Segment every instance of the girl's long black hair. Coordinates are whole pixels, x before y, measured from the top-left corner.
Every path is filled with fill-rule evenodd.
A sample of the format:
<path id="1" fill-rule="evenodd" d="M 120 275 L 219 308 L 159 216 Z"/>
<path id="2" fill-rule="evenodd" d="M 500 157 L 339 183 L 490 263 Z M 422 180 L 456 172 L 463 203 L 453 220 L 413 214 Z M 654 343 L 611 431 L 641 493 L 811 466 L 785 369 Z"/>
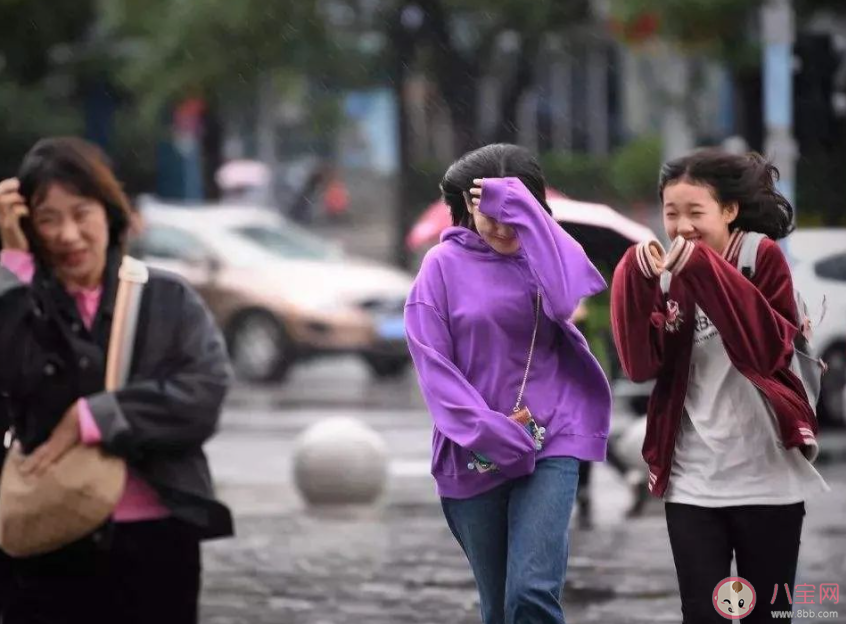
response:
<path id="1" fill-rule="evenodd" d="M 517 145 L 501 143 L 488 145 L 467 153 L 452 164 L 445 173 L 440 186 L 445 201 L 450 208 L 453 225 L 467 227 L 473 230 L 473 221 L 467 209 L 464 195 L 474 186 L 473 179 L 490 178 L 513 177 L 519 178 L 546 211 L 552 214 L 546 200 L 546 185 L 540 165 L 530 151 Z"/>

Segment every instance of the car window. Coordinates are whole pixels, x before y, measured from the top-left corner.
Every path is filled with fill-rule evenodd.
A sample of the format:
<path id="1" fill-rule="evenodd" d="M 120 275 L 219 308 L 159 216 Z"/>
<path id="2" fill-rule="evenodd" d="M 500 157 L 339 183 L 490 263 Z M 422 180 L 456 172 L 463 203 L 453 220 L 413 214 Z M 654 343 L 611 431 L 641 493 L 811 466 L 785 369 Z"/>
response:
<path id="1" fill-rule="evenodd" d="M 842 253 L 837 255 L 831 256 L 819 261 L 815 265 L 815 272 L 820 278 L 846 282 L 846 253 Z"/>
<path id="2" fill-rule="evenodd" d="M 180 228 L 153 224 L 147 224 L 136 244 L 141 256 L 189 262 L 196 262 L 208 258 L 211 254 L 207 247 L 195 236 L 189 232 Z"/>
<path id="3" fill-rule="evenodd" d="M 260 225 L 248 225 L 231 229 L 236 234 L 251 241 L 265 251 L 277 256 L 288 259 L 324 260 L 337 257 L 338 253 L 335 248 L 317 238 L 291 229 L 276 228 Z"/>

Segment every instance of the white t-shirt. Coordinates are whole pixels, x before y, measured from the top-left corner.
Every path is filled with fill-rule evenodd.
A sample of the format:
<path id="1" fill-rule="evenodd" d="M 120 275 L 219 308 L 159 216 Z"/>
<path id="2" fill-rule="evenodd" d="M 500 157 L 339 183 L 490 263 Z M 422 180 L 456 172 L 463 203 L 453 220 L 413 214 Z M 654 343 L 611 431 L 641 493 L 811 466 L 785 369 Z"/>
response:
<path id="1" fill-rule="evenodd" d="M 701 309 L 696 307 L 694 341 L 684 415 L 677 437 L 666 501 L 709 507 L 752 505 L 793 504 L 829 489 L 824 480 L 797 448 L 786 450 L 780 440 L 771 407 L 759 390 L 731 364 L 718 331 Z"/>

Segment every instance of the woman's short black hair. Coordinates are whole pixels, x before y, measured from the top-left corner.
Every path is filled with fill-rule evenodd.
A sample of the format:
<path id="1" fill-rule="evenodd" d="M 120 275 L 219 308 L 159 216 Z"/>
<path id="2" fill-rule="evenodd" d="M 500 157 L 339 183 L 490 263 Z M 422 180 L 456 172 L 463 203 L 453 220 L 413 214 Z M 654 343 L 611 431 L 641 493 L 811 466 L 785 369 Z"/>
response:
<path id="1" fill-rule="evenodd" d="M 105 208 L 109 226 L 109 248 L 124 248 L 130 225 L 131 205 L 119 182 L 114 175 L 108 158 L 100 148 L 77 137 L 53 137 L 39 140 L 25 156 L 19 171 L 20 192 L 31 210 L 44 199 L 52 183 L 58 183 L 71 192 L 100 202 Z"/>
<path id="2" fill-rule="evenodd" d="M 474 185 L 473 180 L 480 178 L 518 177 L 546 211 L 552 214 L 546 200 L 546 185 L 540 165 L 530 151 L 517 145 L 501 143 L 488 145 L 467 153 L 454 162 L 446 171 L 440 185 L 443 196 L 451 212 L 453 225 L 467 227 L 473 230 L 473 221 L 467 209 L 464 193 L 468 193 Z"/>
<path id="3" fill-rule="evenodd" d="M 790 203 L 776 188 L 775 184 L 779 177 L 778 169 L 759 154 L 753 152 L 743 155 L 733 154 L 717 148 L 706 148 L 668 162 L 661 169 L 659 180 L 659 196 L 662 202 L 664 189 L 669 185 L 683 181 L 708 187 L 722 207 L 736 202 L 738 206 L 738 216 L 729 226 L 730 230 L 740 229 L 762 233 L 775 240 L 785 237 L 795 229 L 793 208 Z"/>

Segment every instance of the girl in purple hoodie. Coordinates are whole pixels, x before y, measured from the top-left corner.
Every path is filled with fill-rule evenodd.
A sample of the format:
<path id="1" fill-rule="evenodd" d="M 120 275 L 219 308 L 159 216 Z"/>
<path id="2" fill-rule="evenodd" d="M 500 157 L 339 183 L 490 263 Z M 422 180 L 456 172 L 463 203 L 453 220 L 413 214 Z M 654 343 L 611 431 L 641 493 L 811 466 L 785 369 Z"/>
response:
<path id="1" fill-rule="evenodd" d="M 480 148 L 461 157 L 447 171 L 440 185 L 454 222 L 424 259 L 405 307 L 407 337 L 422 392 L 434 420 L 432 469 L 447 523 L 468 558 L 479 589 L 483 624 L 564 622 L 560 599 L 566 569 L 569 521 L 577 486 L 579 460 L 602 461 L 605 457 L 611 398 L 605 375 L 570 319 L 581 299 L 605 290 L 605 282 L 577 243 L 556 223 L 546 202 L 544 177 L 536 160 L 526 149 L 501 143 Z"/>

